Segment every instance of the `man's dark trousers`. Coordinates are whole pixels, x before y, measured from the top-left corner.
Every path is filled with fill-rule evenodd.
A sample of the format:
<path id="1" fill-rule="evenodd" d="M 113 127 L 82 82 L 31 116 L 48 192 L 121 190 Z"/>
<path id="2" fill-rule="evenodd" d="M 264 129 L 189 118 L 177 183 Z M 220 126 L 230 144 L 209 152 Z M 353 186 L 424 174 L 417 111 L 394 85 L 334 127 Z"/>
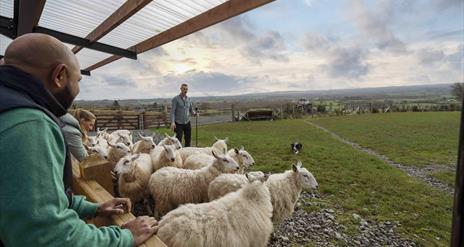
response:
<path id="1" fill-rule="evenodd" d="M 177 139 L 182 143 L 182 133 L 184 133 L 185 139 L 185 143 L 184 147 L 190 147 L 191 143 L 191 123 L 189 122 L 186 124 L 182 124 L 176 123 L 176 126 L 175 131 Z"/>

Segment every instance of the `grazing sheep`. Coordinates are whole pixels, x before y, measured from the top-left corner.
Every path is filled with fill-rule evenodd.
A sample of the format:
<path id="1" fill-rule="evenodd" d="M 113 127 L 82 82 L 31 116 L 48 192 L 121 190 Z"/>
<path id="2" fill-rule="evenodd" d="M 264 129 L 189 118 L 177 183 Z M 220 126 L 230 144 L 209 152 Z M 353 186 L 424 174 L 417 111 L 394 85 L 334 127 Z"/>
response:
<path id="1" fill-rule="evenodd" d="M 277 225 L 292 214 L 296 203 L 302 190 L 315 189 L 319 186 L 314 176 L 305 168 L 302 168 L 302 164 L 299 160 L 296 165 L 293 165 L 293 169 L 282 173 L 270 175 L 265 184 L 268 186 L 271 193 L 272 202 L 274 210 L 272 220 Z"/>
<path id="2" fill-rule="evenodd" d="M 151 215 L 152 213 L 147 199 L 149 195 L 148 186 L 148 182 L 152 173 L 152 165 L 150 155 L 142 153 L 137 154 L 129 155 L 122 158 L 116 165 L 114 169 L 119 175 L 118 184 L 119 192 L 121 196 L 130 198 L 133 203 L 143 200 L 143 202 L 147 208 L 148 211 Z"/>
<path id="3" fill-rule="evenodd" d="M 216 178 L 209 184 L 208 193 L 208 197 L 210 201 L 214 200 L 223 196 L 231 192 L 237 191 L 245 185 L 250 182 L 256 181 L 260 181 L 264 182 L 265 176 L 263 172 L 259 171 L 255 172 L 251 172 L 246 174 L 221 174 Z"/>
<path id="4" fill-rule="evenodd" d="M 142 153 L 144 153 L 149 154 L 151 150 L 155 148 L 156 145 L 155 144 L 152 136 L 143 136 L 139 133 L 140 140 L 135 143 L 134 144 L 132 150 L 133 154 Z"/>
<path id="5" fill-rule="evenodd" d="M 199 203 L 208 201 L 208 189 L 209 183 L 222 173 L 233 172 L 237 171 L 239 168 L 238 164 L 228 155 L 216 155 L 213 151 L 213 154 L 216 160 L 210 166 L 197 170 L 190 170 L 173 167 L 165 167 L 152 174 L 149 183 L 149 187 L 151 194 L 155 200 L 155 216 L 162 216 L 179 205 L 187 203 Z"/>
<path id="6" fill-rule="evenodd" d="M 180 155 L 175 145 L 163 145 L 163 144 L 155 147 L 155 149 L 151 150 L 150 155 L 152 160 L 153 170 L 154 171 L 156 171 L 161 168 L 167 166 L 182 167 L 182 160 Z"/>
<path id="7" fill-rule="evenodd" d="M 215 137 L 216 141 L 211 147 L 206 147 L 202 148 L 198 147 L 190 147 L 182 148 L 179 150 L 183 160 L 185 161 L 190 155 L 193 155 L 198 153 L 202 153 L 210 155 L 212 155 L 212 154 L 213 149 L 216 153 L 220 154 L 219 153 L 225 154 L 227 151 L 227 145 L 226 143 L 228 140 L 227 136 L 226 138 L 222 140 Z"/>
<path id="8" fill-rule="evenodd" d="M 211 202 L 199 204 L 189 204 L 183 205 L 164 216 L 159 223 L 159 229 L 157 235 L 167 246 L 174 247 L 195 247 L 199 246 L 210 247 L 220 246 L 225 247 L 266 247 L 273 230 L 273 225 L 271 220 L 272 212 L 272 205 L 270 201 L 270 194 L 268 189 L 262 182 L 256 181 L 248 184 L 238 191 L 229 194 L 217 200 Z"/>
<path id="9" fill-rule="evenodd" d="M 169 136 L 166 132 L 165 135 L 166 137 L 158 143 L 158 146 L 165 145 L 175 145 L 176 149 L 180 149 L 182 148 L 182 144 L 181 143 L 177 138 L 175 135 L 171 136 Z"/>

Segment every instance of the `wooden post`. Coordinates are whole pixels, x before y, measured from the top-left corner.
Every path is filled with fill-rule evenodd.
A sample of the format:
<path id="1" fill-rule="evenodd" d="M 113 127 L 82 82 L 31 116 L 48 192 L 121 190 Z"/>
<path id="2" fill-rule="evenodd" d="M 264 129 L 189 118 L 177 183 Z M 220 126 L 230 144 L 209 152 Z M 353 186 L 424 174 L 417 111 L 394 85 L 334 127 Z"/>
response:
<path id="1" fill-rule="evenodd" d="M 231 106 L 232 123 L 233 122 L 235 121 L 235 108 L 233 103 Z"/>

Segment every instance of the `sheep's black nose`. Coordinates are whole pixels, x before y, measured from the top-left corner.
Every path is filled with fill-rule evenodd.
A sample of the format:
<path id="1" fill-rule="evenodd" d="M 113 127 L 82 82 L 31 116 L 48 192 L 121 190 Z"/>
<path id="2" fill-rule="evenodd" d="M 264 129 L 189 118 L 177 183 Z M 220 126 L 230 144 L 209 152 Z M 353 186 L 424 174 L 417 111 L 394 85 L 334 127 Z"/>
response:
<path id="1" fill-rule="evenodd" d="M 152 145 L 152 148 L 155 148 L 155 145 Z"/>
<path id="2" fill-rule="evenodd" d="M 171 158 L 171 162 L 174 162 L 176 160 L 173 158 Z"/>
<path id="3" fill-rule="evenodd" d="M 108 156 L 104 156 L 104 159 L 108 159 Z"/>

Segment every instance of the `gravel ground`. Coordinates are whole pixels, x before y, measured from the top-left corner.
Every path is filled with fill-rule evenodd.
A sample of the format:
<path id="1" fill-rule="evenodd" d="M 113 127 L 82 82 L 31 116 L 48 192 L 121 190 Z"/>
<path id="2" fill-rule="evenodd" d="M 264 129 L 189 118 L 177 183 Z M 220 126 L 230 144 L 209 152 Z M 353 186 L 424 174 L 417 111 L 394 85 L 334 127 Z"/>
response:
<path id="1" fill-rule="evenodd" d="M 326 208 L 309 213 L 302 209 L 297 207 L 293 215 L 277 227 L 275 229 L 268 246 L 270 247 L 297 246 L 309 245 L 312 246 L 419 246 L 413 241 L 401 238 L 395 229 L 401 224 L 396 221 L 375 222 L 367 221 L 357 214 L 352 215 L 354 221 L 358 223 L 357 229 L 358 233 L 353 236 L 346 234 L 347 227 L 337 222 L 337 213 L 335 209 Z M 302 192 L 298 203 L 302 206 L 316 206 L 317 202 L 310 202 L 310 199 L 317 195 Z"/>

